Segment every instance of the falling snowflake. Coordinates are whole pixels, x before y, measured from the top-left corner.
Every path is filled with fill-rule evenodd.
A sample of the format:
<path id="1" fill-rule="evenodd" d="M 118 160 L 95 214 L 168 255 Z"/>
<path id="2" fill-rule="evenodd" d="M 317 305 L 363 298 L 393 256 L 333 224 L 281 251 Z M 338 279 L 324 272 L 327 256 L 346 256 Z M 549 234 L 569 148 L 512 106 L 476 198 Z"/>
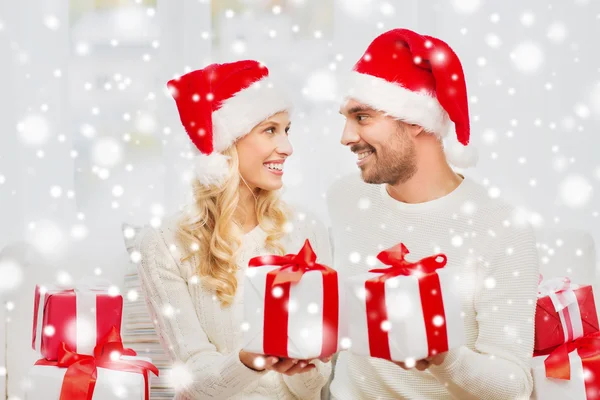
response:
<path id="1" fill-rule="evenodd" d="M 591 113 L 589 107 L 585 104 L 580 103 L 576 104 L 574 108 L 575 114 L 579 117 L 583 119 L 585 119 L 589 118 L 590 114 Z"/>
<path id="2" fill-rule="evenodd" d="M 471 14 L 475 12 L 480 8 L 481 4 L 481 0 L 452 0 L 452 4 L 454 8 L 458 13 L 467 14 Z"/>
<path id="3" fill-rule="evenodd" d="M 47 220 L 42 220 L 30 225 L 30 229 L 28 232 L 28 239 L 40 252 L 47 255 L 54 254 L 59 254 L 64 248 L 65 243 L 64 239 L 64 235 L 60 227 L 54 222 Z"/>
<path id="4" fill-rule="evenodd" d="M 511 59 L 518 70 L 524 73 L 531 73 L 535 72 L 540 68 L 544 61 L 544 55 L 540 46 L 533 42 L 526 41 L 518 45 L 510 55 Z"/>
<path id="5" fill-rule="evenodd" d="M 347 337 L 343 337 L 340 341 L 340 347 L 343 349 L 348 349 L 351 347 L 352 343 L 351 339 Z"/>
<path id="6" fill-rule="evenodd" d="M 391 326 L 392 326 L 390 321 L 386 320 L 382 322 L 380 327 L 382 331 L 387 332 L 391 330 Z"/>
<path id="7" fill-rule="evenodd" d="M 128 291 L 127 295 L 127 299 L 132 302 L 134 302 L 138 300 L 139 296 L 138 292 L 136 290 L 132 289 Z"/>
<path id="8" fill-rule="evenodd" d="M 175 363 L 172 367 L 168 374 L 167 379 L 169 386 L 173 387 L 176 391 L 180 391 L 185 389 L 192 385 L 194 381 L 194 376 L 192 372 L 187 365 L 179 363 Z M 264 358 L 263 360 L 263 367 L 264 365 Z"/>
<path id="9" fill-rule="evenodd" d="M 44 24 L 48 29 L 56 31 L 60 28 L 60 22 L 58 18 L 56 16 L 52 15 L 48 15 L 44 17 Z"/>
<path id="10" fill-rule="evenodd" d="M 380 11 L 383 15 L 387 16 L 391 16 L 395 14 L 395 9 L 393 5 L 389 2 L 383 2 L 380 6 Z"/>
<path id="11" fill-rule="evenodd" d="M 355 263 L 359 263 L 361 259 L 361 255 L 357 252 L 352 252 L 349 256 L 349 258 L 350 262 Z"/>
<path id="12" fill-rule="evenodd" d="M 71 236 L 72 238 L 77 240 L 81 240 L 85 239 L 88 235 L 88 229 L 85 225 L 81 224 L 76 224 L 71 227 Z"/>
<path id="13" fill-rule="evenodd" d="M 279 298 L 283 296 L 283 289 L 279 286 L 277 286 L 272 289 L 272 296 L 276 298 Z"/>
<path id="14" fill-rule="evenodd" d="M 346 1 L 339 2 L 339 4 L 345 12 L 352 16 L 356 18 L 366 18 L 369 16 L 372 9 L 373 0 L 344 0 Z"/>
<path id="15" fill-rule="evenodd" d="M 552 42 L 557 44 L 562 43 L 565 39 L 567 35 L 567 30 L 565 26 L 562 22 L 554 22 L 548 27 L 547 34 L 548 39 Z"/>
<path id="16" fill-rule="evenodd" d="M 482 138 L 485 144 L 490 145 L 494 144 L 497 140 L 497 136 L 496 132 L 491 129 L 486 129 L 482 134 Z"/>
<path id="17" fill-rule="evenodd" d="M 247 48 L 246 43 L 242 40 L 238 40 L 233 41 L 231 48 L 234 54 L 239 55 L 243 54 L 246 52 Z"/>
<path id="18" fill-rule="evenodd" d="M 371 200 L 367 197 L 363 197 L 365 198 L 361 198 L 358 203 L 358 208 L 364 210 L 370 208 L 371 204 Z"/>
<path id="19" fill-rule="evenodd" d="M 100 166 L 108 168 L 115 166 L 122 161 L 123 151 L 121 145 L 117 140 L 111 137 L 104 137 L 96 140 L 92 148 L 92 159 L 94 163 Z"/>
<path id="20" fill-rule="evenodd" d="M 113 196 L 117 197 L 121 197 L 123 195 L 124 191 L 123 187 L 120 185 L 115 185 L 112 190 L 112 192 Z"/>
<path id="21" fill-rule="evenodd" d="M 2 278 L 0 281 L 0 296 L 3 292 L 15 290 L 19 287 L 23 279 L 23 272 L 22 267 L 17 261 L 9 259 L 0 260 L 0 275 Z"/>
<path id="22" fill-rule="evenodd" d="M 163 306 L 162 312 L 165 317 L 170 318 L 174 316 L 175 314 L 175 309 L 169 304 Z"/>
<path id="23" fill-rule="evenodd" d="M 585 177 L 578 175 L 571 175 L 564 179 L 559 186 L 559 190 L 560 198 L 567 207 L 574 208 L 580 208 L 586 205 L 589 201 L 592 195 L 592 187 Z"/>
<path id="24" fill-rule="evenodd" d="M 518 329 L 516 326 L 506 325 L 503 329 L 507 336 L 511 338 L 516 338 L 519 336 Z"/>
<path id="25" fill-rule="evenodd" d="M 46 336 L 50 337 L 54 336 L 54 335 L 56 331 L 53 325 L 46 325 L 43 330 L 43 334 Z"/>
<path id="26" fill-rule="evenodd" d="M 83 124 L 80 129 L 80 133 L 85 137 L 89 139 L 90 139 L 96 136 L 96 131 L 95 127 L 90 124 Z"/>
<path id="27" fill-rule="evenodd" d="M 460 236 L 459 235 L 455 235 L 452 239 L 451 242 L 454 247 L 461 247 L 463 243 L 463 238 Z"/>
<path id="28" fill-rule="evenodd" d="M 141 258 L 141 254 L 139 251 L 135 251 L 135 250 L 131 252 L 130 257 L 131 261 L 134 263 L 138 263 L 140 262 L 142 257 Z"/>
<path id="29" fill-rule="evenodd" d="M 520 20 L 523 25 L 528 27 L 533 25 L 535 21 L 535 15 L 531 12 L 527 11 L 522 14 Z"/>
<path id="30" fill-rule="evenodd" d="M 17 128 L 21 140 L 25 145 L 32 146 L 39 146 L 45 144 L 48 140 L 50 136 L 50 130 L 48 122 L 45 117 L 38 115 L 29 115 L 20 122 L 18 123 Z"/>
<path id="31" fill-rule="evenodd" d="M 495 199 L 493 198 L 498 198 L 500 195 L 500 189 L 496 187 L 491 187 L 488 191 L 488 193 L 489 197 Z"/>
<path id="32" fill-rule="evenodd" d="M 408 358 L 404 360 L 404 364 L 405 364 L 407 368 L 414 368 L 416 364 L 416 360 L 413 358 Z"/>
<path id="33" fill-rule="evenodd" d="M 491 277 L 489 277 L 484 280 L 484 285 L 486 289 L 494 289 L 496 286 L 496 282 L 495 278 Z"/>
<path id="34" fill-rule="evenodd" d="M 500 47 L 502 43 L 501 40 L 496 34 L 491 33 L 486 35 L 485 40 L 488 46 L 493 47 L 491 48 L 496 48 Z"/>
<path id="35" fill-rule="evenodd" d="M 336 93 L 336 76 L 330 71 L 323 70 L 321 71 L 317 71 L 311 74 L 306 81 L 304 93 L 306 97 L 313 101 L 331 101 L 335 99 Z"/>
<path id="36" fill-rule="evenodd" d="M 142 113 L 136 118 L 135 125 L 136 129 L 142 133 L 146 134 L 150 134 L 154 132 L 157 128 L 157 124 L 155 118 L 151 115 L 147 113 Z"/>
<path id="37" fill-rule="evenodd" d="M 355 294 L 358 299 L 362 301 L 366 300 L 367 297 L 369 293 L 367 291 L 365 287 L 357 287 L 359 288 L 355 288 Z"/>

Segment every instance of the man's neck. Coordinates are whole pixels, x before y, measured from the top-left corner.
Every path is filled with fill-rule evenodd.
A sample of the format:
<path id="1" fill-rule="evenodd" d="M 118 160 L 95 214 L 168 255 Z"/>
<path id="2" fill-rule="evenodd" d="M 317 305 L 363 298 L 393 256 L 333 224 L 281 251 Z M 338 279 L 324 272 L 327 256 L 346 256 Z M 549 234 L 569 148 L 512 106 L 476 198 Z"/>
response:
<path id="1" fill-rule="evenodd" d="M 456 173 L 444 162 L 434 166 L 419 165 L 416 173 L 408 181 L 392 185 L 386 183 L 386 190 L 391 197 L 400 202 L 412 204 L 423 203 L 443 197 L 455 190 L 465 178 Z"/>

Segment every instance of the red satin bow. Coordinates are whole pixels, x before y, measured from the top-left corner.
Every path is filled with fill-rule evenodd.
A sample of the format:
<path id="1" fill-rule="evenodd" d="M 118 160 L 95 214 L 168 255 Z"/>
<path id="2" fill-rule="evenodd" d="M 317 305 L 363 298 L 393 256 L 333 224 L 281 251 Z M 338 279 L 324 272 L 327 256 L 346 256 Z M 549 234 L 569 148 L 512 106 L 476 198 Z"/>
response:
<path id="1" fill-rule="evenodd" d="M 384 281 L 387 279 L 398 276 L 408 276 L 413 275 L 420 276 L 432 273 L 446 265 L 447 261 L 447 255 L 441 254 L 427 257 L 415 263 L 406 261 L 405 256 L 410 252 L 403 243 L 401 243 L 381 252 L 376 256 L 383 264 L 391 266 L 387 268 L 372 269 L 368 272 L 379 273 L 383 273 L 377 279 Z"/>
<path id="2" fill-rule="evenodd" d="M 577 349 L 579 355 L 586 364 L 594 363 L 600 369 L 600 332 L 596 332 L 570 342 L 563 344 L 550 353 L 544 362 L 546 371 L 546 377 L 566 380 L 570 380 L 571 375 L 570 366 L 569 353 Z"/>
<path id="3" fill-rule="evenodd" d="M 269 265 L 278 265 L 282 267 L 277 270 L 275 279 L 272 284 L 273 286 L 287 282 L 294 283 L 299 282 L 305 272 L 318 270 L 330 273 L 336 273 L 333 269 L 324 265 L 316 263 L 317 257 L 312 248 L 308 239 L 307 239 L 298 254 L 288 254 L 283 256 L 271 255 L 255 257 L 249 260 L 248 267 L 259 267 Z"/>
<path id="4" fill-rule="evenodd" d="M 122 360 L 118 359 L 121 355 L 136 356 L 135 350 L 124 348 L 118 330 L 114 326 L 109 333 L 94 349 L 94 356 L 78 354 L 68 349 L 64 341 L 59 349 L 57 361 L 49 361 L 45 359 L 38 360 L 34 365 L 55 366 L 62 368 L 67 368 L 61 389 L 60 400 L 92 400 L 97 378 L 97 367 L 109 369 L 143 374 L 145 383 L 145 399 L 149 400 L 149 391 L 148 387 L 149 371 L 158 376 L 159 372 L 156 366 L 148 362 L 140 360 Z"/>

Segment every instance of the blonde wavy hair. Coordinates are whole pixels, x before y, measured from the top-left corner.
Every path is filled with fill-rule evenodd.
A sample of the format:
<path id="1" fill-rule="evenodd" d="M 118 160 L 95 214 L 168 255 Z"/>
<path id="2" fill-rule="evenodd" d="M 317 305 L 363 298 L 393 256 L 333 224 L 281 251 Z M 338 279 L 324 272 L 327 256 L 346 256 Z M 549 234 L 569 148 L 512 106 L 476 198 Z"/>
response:
<path id="1" fill-rule="evenodd" d="M 232 304 L 237 288 L 236 272 L 238 268 L 237 257 L 243 234 L 241 227 L 233 217 L 239 202 L 239 186 L 243 179 L 238 171 L 239 161 L 237 148 L 233 145 L 221 153 L 230 157 L 229 161 L 230 175 L 221 187 L 201 185 L 196 179 L 192 184 L 193 202 L 179 220 L 176 235 L 184 251 L 181 261 L 191 260 L 196 263 L 198 273 L 204 286 L 215 291 L 222 306 L 228 306 Z M 258 189 L 256 196 L 257 200 L 255 210 L 260 227 L 267 233 L 265 245 L 269 252 L 282 255 L 285 251 L 279 240 L 284 236 L 284 225 L 290 216 L 290 211 L 280 197 L 280 191 L 273 191 Z"/>

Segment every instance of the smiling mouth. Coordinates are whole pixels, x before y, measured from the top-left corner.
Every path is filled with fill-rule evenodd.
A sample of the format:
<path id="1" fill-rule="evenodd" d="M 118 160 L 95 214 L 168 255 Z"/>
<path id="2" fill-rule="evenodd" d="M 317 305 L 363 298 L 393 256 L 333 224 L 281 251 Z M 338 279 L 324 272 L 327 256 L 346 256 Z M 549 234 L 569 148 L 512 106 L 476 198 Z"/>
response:
<path id="1" fill-rule="evenodd" d="M 283 173 L 283 163 L 264 163 L 265 168 L 270 172 L 277 175 L 282 175 Z"/>
<path id="2" fill-rule="evenodd" d="M 372 150 L 363 150 L 365 151 L 356 152 L 357 158 L 357 165 L 361 166 L 362 165 L 366 162 L 366 160 L 375 152 Z"/>

